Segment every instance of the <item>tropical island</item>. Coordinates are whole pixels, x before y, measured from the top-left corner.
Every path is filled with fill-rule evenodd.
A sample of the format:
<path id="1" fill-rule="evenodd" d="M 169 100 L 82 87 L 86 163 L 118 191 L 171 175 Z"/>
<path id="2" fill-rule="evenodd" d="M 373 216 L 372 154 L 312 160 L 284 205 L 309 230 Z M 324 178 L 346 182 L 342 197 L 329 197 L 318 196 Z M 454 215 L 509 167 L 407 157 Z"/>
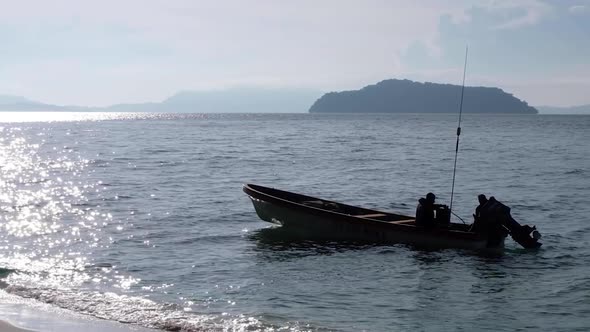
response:
<path id="1" fill-rule="evenodd" d="M 367 86 L 359 90 L 326 93 L 313 104 L 309 110 L 310 113 L 453 113 L 458 111 L 462 86 L 448 84 L 424 83 L 407 80 L 388 79 L 373 85 Z M 500 113 L 523 114 L 538 114 L 537 109 L 499 88 L 485 87 L 465 87 L 463 106 L 463 113 Z"/>
<path id="2" fill-rule="evenodd" d="M 205 91 L 182 91 L 160 101 L 119 104 L 99 107 L 95 106 L 61 105 L 50 104 L 33 100 L 20 96 L 0 94 L 0 112 L 122 112 L 193 113 L 374 113 L 452 113 L 458 111 L 461 89 L 458 85 L 430 83 L 422 83 L 409 80 L 390 79 L 363 88 L 359 90 L 325 93 L 319 90 L 304 88 L 259 87 L 247 86 Z M 590 105 L 582 105 L 567 107 L 545 106 L 530 106 L 524 101 L 498 88 L 488 87 L 465 87 L 463 111 L 467 113 L 558 114 L 590 114 Z"/>

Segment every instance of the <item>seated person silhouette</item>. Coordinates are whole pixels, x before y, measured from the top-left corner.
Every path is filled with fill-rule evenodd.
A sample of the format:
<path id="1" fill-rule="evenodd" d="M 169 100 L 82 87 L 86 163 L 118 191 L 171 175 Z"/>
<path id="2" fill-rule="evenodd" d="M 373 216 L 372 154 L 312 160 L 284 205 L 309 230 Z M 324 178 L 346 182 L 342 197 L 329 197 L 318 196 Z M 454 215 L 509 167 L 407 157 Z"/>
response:
<path id="1" fill-rule="evenodd" d="M 416 213 L 416 226 L 422 227 L 430 229 L 436 227 L 435 214 L 435 202 L 436 196 L 432 193 L 428 193 L 425 198 L 420 198 L 417 206 Z"/>

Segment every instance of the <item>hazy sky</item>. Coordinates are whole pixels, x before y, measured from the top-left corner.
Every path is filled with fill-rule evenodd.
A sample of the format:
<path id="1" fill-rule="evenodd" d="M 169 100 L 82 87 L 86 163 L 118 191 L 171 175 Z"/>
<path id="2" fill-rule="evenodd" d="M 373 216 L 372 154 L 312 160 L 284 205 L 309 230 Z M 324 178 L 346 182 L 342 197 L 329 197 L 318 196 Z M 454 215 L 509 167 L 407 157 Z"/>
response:
<path id="1" fill-rule="evenodd" d="M 14 94 L 54 104 L 105 105 L 123 102 L 158 101 L 180 90 L 195 89 L 214 89 L 246 85 L 313 88 L 328 91 L 357 88 L 389 78 L 399 78 L 460 84 L 465 44 L 469 45 L 467 85 L 499 86 L 534 105 L 563 105 L 590 104 L 590 0 L 562 1 L 522 0 L 491 1 L 297 0 L 290 1 L 270 0 L 202 1 L 110 0 L 92 1 L 78 0 L 26 1 L 0 0 L 0 94 Z"/>

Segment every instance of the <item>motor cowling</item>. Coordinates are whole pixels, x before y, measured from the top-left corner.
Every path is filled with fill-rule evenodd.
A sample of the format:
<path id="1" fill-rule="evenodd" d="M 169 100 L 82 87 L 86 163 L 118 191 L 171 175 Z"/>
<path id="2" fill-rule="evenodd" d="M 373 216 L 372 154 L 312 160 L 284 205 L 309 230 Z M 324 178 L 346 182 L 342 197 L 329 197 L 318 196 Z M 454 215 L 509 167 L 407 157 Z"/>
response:
<path id="1" fill-rule="evenodd" d="M 435 204 L 434 207 L 436 224 L 440 227 L 440 226 L 444 227 L 450 225 L 450 221 L 451 215 L 449 207 L 447 205 L 439 204 Z"/>
<path id="2" fill-rule="evenodd" d="M 541 234 L 537 231 L 535 226 L 521 225 L 511 216 L 509 207 L 496 200 L 494 197 L 490 197 L 487 203 L 482 206 L 480 212 L 480 220 L 475 220 L 481 224 L 478 228 L 487 230 L 488 231 L 498 226 L 502 226 L 515 241 L 525 248 L 537 248 L 543 245 L 537 241 L 541 238 Z"/>

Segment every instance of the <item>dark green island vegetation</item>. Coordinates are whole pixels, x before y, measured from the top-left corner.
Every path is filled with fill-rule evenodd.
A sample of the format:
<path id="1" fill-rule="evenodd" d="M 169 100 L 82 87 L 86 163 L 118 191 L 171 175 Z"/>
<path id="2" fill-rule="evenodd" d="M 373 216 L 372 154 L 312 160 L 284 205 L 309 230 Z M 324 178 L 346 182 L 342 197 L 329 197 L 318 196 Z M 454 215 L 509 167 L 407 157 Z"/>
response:
<path id="1" fill-rule="evenodd" d="M 461 91 L 461 86 L 448 84 L 423 83 L 407 80 L 388 79 L 375 84 L 367 86 L 359 90 L 326 93 L 313 104 L 309 110 L 310 113 L 454 113 L 458 111 Z M 523 114 L 538 114 L 537 110 L 525 102 L 498 88 L 488 87 L 465 87 L 464 96 L 463 113 L 500 113 Z"/>

